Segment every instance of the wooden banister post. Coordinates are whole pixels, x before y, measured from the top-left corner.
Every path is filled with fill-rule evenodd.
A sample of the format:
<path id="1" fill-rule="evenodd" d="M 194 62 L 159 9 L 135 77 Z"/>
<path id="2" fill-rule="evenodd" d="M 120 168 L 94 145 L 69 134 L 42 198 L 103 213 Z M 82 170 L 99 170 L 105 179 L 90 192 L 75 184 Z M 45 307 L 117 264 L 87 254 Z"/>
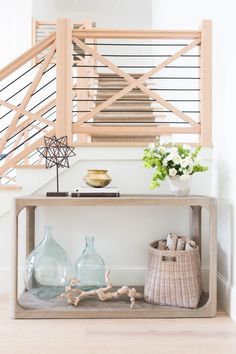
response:
<path id="1" fill-rule="evenodd" d="M 212 146 L 212 20 L 203 20 L 201 26 L 201 30 L 200 69 L 200 108 L 201 130 L 201 144 L 204 146 Z"/>
<path id="2" fill-rule="evenodd" d="M 56 95 L 56 107 L 57 111 L 56 130 L 56 137 L 67 136 L 68 138 L 68 143 L 71 144 L 72 142 L 72 24 L 71 20 L 67 19 L 57 19 L 56 46 L 56 64 L 57 62 L 56 71 L 56 78 L 57 82 L 56 87 L 57 90 Z"/>

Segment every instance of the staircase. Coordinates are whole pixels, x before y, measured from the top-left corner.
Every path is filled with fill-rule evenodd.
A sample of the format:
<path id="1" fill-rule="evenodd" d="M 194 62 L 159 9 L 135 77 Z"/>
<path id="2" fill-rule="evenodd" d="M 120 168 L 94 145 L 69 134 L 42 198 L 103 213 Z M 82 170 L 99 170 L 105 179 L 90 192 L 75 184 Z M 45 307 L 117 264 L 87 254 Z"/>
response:
<path id="1" fill-rule="evenodd" d="M 118 126 L 156 126 L 157 119 L 162 120 L 165 118 L 165 114 L 157 114 L 153 111 L 156 110 L 151 99 L 138 89 L 136 88 L 125 95 L 107 108 L 95 115 L 92 121 L 94 126 L 100 126 L 104 125 L 109 126 L 114 126 L 114 124 Z M 113 73 L 99 73 L 97 81 L 97 90 L 95 98 L 95 107 L 104 101 L 107 101 L 115 93 L 127 86 L 127 81 L 121 77 Z M 156 135 L 138 137 L 133 135 L 127 136 L 118 136 L 111 135 L 106 137 L 96 136 L 91 136 L 92 142 L 112 142 L 116 141 L 131 142 L 149 142 L 156 139 Z M 133 78 L 138 79 L 143 75 L 136 72 L 136 74 L 130 74 Z M 162 111 L 162 108 L 158 106 L 158 111 Z"/>

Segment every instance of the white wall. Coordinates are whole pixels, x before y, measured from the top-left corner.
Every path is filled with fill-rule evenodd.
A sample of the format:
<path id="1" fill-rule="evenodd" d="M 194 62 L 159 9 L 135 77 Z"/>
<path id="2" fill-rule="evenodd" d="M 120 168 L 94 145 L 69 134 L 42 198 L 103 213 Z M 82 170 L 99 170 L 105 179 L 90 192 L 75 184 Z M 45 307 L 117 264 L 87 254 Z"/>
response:
<path id="1" fill-rule="evenodd" d="M 34 18 L 53 20 L 56 18 L 69 18 L 76 20 L 91 19 L 96 22 L 96 26 L 102 28 L 151 28 L 152 0 L 141 1 L 133 0 L 89 0 L 39 0 L 32 0 L 32 13 Z"/>
<path id="2" fill-rule="evenodd" d="M 4 0 L 0 0 L 0 39 L 1 43 L 0 52 L 0 66 L 1 68 L 6 65 L 15 58 L 30 47 L 31 43 L 31 0 L 14 0 L 10 1 Z"/>
<path id="3" fill-rule="evenodd" d="M 181 0 L 176 1 L 172 0 L 159 0 L 153 2 L 153 28 L 179 28 L 194 29 L 198 27 L 201 20 L 208 18 L 213 19 L 213 124 L 214 158 L 212 172 L 212 191 L 218 198 L 218 252 L 219 294 L 221 302 L 228 310 L 232 317 L 236 318 L 236 267 L 235 258 L 236 254 L 235 231 L 234 223 L 235 221 L 235 207 L 236 199 L 235 176 L 236 172 L 235 165 L 234 147 L 235 137 L 235 119 L 233 109 L 233 103 L 235 100 L 235 84 L 236 75 L 235 62 L 236 48 L 234 44 L 235 40 L 235 0 L 224 1 L 202 0 L 197 1 Z"/>

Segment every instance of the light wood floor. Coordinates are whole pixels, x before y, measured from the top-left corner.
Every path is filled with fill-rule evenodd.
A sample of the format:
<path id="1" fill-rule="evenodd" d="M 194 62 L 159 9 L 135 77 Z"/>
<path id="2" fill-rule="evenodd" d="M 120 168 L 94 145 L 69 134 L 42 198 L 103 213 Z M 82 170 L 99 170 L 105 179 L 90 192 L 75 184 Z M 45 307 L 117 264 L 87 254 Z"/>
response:
<path id="1" fill-rule="evenodd" d="M 0 353 L 3 354 L 76 354 L 156 354 L 212 354 L 236 354 L 236 324 L 227 316 L 223 312 L 219 312 L 216 318 L 208 319 L 180 319 L 124 320 L 13 320 L 8 317 L 8 300 L 7 296 L 0 296 Z"/>

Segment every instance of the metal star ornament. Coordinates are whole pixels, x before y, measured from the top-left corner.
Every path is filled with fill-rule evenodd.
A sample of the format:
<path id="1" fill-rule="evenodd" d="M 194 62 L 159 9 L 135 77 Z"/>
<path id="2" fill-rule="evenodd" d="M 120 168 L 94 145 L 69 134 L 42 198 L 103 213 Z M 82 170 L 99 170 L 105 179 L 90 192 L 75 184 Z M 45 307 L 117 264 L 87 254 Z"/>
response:
<path id="1" fill-rule="evenodd" d="M 76 155 L 73 147 L 68 146 L 67 141 L 67 135 L 59 138 L 55 137 L 57 136 L 49 137 L 44 136 L 44 142 L 45 146 L 36 150 L 45 158 L 46 162 L 46 168 L 50 168 L 56 165 L 57 187 L 57 192 L 49 192 L 45 195 L 50 196 L 68 196 L 68 192 L 59 192 L 59 176 L 58 171 L 59 167 L 65 167 L 69 168 L 69 158 Z"/>

